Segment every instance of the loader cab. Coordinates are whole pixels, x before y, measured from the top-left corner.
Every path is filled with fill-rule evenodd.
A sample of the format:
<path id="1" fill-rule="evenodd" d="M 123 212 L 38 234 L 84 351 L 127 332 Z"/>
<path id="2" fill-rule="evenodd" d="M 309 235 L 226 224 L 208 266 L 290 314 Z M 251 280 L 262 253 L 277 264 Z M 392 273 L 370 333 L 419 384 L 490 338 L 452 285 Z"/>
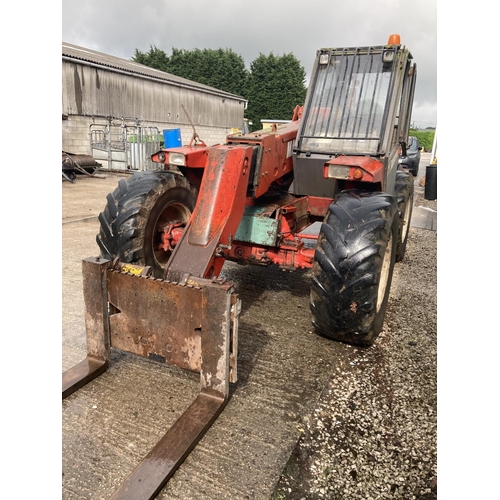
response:
<path id="1" fill-rule="evenodd" d="M 295 193 L 331 197 L 342 188 L 342 179 L 324 179 L 323 168 L 325 161 L 338 156 L 369 156 L 386 163 L 387 171 L 393 163 L 397 168 L 397 149 L 408 133 L 413 96 L 416 68 L 412 63 L 412 57 L 408 50 L 399 44 L 371 47 L 321 49 L 317 52 L 302 118 L 293 152 L 295 180 L 293 188 Z"/>

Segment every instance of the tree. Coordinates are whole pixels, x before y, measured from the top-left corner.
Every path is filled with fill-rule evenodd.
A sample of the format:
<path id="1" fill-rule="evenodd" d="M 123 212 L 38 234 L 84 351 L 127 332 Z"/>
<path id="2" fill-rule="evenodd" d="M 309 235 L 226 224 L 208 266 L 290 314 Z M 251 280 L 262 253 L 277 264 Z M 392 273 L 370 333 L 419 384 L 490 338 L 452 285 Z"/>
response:
<path id="1" fill-rule="evenodd" d="M 244 93 L 248 74 L 243 58 L 230 49 L 201 49 L 188 50 L 173 48 L 171 56 L 167 56 L 165 52 L 152 46 L 147 54 L 136 50 L 133 59 L 136 62 L 206 85 L 231 93 L 242 96 Z"/>
<path id="2" fill-rule="evenodd" d="M 250 72 L 247 82 L 247 87 L 245 95 L 249 102 L 247 112 L 247 117 L 252 123 L 252 131 L 261 128 L 261 119 L 291 119 L 295 106 L 304 104 L 306 94 L 305 79 L 306 74 L 304 69 L 292 53 L 277 56 L 271 53 L 267 57 L 261 53 L 250 65 Z"/>
<path id="3" fill-rule="evenodd" d="M 138 63 L 163 71 L 168 72 L 167 68 L 169 59 L 165 52 L 155 46 L 150 46 L 150 51 L 146 53 L 140 52 L 136 47 L 134 57 L 133 55 L 132 60 Z"/>

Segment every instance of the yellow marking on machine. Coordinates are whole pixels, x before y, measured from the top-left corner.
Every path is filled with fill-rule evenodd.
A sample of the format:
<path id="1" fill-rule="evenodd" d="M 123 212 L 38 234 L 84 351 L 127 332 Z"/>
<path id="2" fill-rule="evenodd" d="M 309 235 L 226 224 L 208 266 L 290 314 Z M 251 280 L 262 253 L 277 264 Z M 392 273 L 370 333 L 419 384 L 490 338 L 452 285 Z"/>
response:
<path id="1" fill-rule="evenodd" d="M 132 274 L 136 276 L 140 276 L 142 273 L 144 268 L 128 264 L 124 264 L 122 268 L 120 269 L 123 271 Z"/>

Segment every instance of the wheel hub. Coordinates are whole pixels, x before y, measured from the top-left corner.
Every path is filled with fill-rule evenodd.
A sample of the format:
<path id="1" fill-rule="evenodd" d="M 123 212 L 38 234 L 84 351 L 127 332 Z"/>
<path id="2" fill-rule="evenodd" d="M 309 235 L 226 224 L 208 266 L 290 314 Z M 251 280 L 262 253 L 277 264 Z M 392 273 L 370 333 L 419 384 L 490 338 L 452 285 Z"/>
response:
<path id="1" fill-rule="evenodd" d="M 158 242 L 157 250 L 161 250 L 167 252 L 171 252 L 176 246 L 180 240 L 184 231 L 185 227 L 185 223 L 180 221 L 176 221 L 170 224 L 166 224 L 158 228 L 158 232 L 160 233 L 159 244 Z"/>

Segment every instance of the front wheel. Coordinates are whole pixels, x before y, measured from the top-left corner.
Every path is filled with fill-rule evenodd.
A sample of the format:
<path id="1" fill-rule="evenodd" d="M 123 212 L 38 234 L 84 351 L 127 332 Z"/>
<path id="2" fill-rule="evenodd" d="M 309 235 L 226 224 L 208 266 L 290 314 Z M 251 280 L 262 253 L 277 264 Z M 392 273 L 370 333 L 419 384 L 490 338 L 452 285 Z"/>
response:
<path id="1" fill-rule="evenodd" d="M 330 206 L 319 235 L 315 255 L 310 300 L 313 325 L 320 334 L 336 340 L 358 345 L 372 345 L 382 328 L 389 296 L 397 248 L 399 221 L 396 201 L 394 197 L 385 193 L 375 193 L 353 190 L 341 193 Z"/>
<path id="2" fill-rule="evenodd" d="M 170 172 L 147 171 L 133 174 L 130 178 L 121 180 L 114 192 L 108 195 L 106 208 L 99 216 L 100 230 L 96 240 L 103 257 L 113 259 L 117 257 L 123 262 L 152 267 L 154 276 L 162 278 L 164 274 L 164 267 L 167 263 L 177 242 L 178 242 L 196 204 L 197 191 L 184 176 Z"/>

